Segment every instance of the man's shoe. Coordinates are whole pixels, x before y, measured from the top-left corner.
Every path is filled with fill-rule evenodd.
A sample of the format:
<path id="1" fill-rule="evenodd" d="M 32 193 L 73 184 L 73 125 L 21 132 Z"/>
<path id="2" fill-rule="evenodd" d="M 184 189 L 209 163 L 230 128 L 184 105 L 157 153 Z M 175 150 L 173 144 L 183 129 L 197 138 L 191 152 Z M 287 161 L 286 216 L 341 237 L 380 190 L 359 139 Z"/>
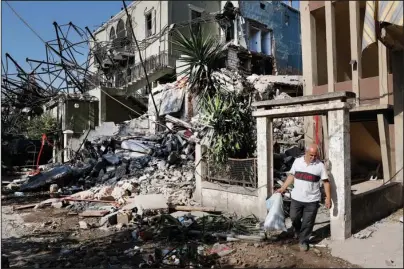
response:
<path id="1" fill-rule="evenodd" d="M 308 251 L 309 249 L 309 245 L 306 243 L 302 243 L 300 244 L 299 245 L 300 251 Z"/>

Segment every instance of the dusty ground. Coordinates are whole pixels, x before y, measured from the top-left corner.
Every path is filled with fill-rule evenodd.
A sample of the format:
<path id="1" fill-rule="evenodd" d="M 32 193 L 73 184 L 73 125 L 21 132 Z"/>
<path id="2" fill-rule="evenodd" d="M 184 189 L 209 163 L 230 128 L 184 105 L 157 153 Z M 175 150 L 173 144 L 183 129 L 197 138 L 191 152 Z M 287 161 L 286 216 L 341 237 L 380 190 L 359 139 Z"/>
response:
<path id="1" fill-rule="evenodd" d="M 45 200 L 46 197 L 23 197 L 10 200 L 2 200 L 2 253 L 8 255 L 11 267 L 58 268 L 66 267 L 85 268 L 91 267 L 102 268 L 123 268 L 138 267 L 141 260 L 141 256 L 153 252 L 157 245 L 163 248 L 170 247 L 170 242 L 161 242 L 155 243 L 151 242 L 140 244 L 134 241 L 131 235 L 131 230 L 125 228 L 119 231 L 115 228 L 109 229 L 91 228 L 87 230 L 80 229 L 78 223 L 81 219 L 76 215 L 68 215 L 68 211 L 61 209 L 46 208 L 37 210 L 29 209 L 13 212 L 12 205 Z M 229 268 L 236 267 L 289 268 L 352 268 L 352 265 L 340 259 L 331 256 L 327 249 L 313 249 L 306 253 L 299 252 L 296 243 L 289 239 L 285 239 L 277 242 L 253 243 L 237 242 L 228 244 L 234 251 L 230 254 L 220 259 L 220 266 Z M 136 245 L 142 248 L 142 254 L 129 255 L 127 250 L 132 250 Z M 86 223 L 97 225 L 99 218 L 85 218 Z"/>
<path id="2" fill-rule="evenodd" d="M 328 240 L 324 240 L 322 243 L 326 244 L 330 247 L 332 255 L 342 258 L 352 263 L 357 264 L 365 268 L 403 268 L 403 224 L 399 220 L 403 215 L 403 209 L 401 209 L 388 217 L 368 227 L 360 232 L 362 234 L 369 234 L 369 237 L 361 239 L 353 237 L 350 238 L 343 243 L 339 242 L 335 242 Z"/>

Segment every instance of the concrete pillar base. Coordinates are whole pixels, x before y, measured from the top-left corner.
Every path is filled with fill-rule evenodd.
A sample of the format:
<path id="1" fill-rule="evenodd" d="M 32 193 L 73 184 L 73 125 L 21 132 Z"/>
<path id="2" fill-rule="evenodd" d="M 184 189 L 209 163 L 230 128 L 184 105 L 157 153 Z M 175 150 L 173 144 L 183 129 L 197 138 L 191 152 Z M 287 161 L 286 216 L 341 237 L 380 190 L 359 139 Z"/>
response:
<path id="1" fill-rule="evenodd" d="M 350 128 L 349 113 L 348 109 L 342 109 L 328 112 L 329 156 L 330 181 L 331 185 L 331 192 L 332 206 L 330 214 L 331 230 L 331 236 L 332 240 L 344 240 L 351 236 L 351 176 L 350 143 Z"/>
<path id="2" fill-rule="evenodd" d="M 257 183 L 258 191 L 258 218 L 264 220 L 267 214 L 266 199 L 273 194 L 273 131 L 272 124 L 273 120 L 269 118 L 263 117 L 257 117 L 257 157 L 258 185 Z"/>

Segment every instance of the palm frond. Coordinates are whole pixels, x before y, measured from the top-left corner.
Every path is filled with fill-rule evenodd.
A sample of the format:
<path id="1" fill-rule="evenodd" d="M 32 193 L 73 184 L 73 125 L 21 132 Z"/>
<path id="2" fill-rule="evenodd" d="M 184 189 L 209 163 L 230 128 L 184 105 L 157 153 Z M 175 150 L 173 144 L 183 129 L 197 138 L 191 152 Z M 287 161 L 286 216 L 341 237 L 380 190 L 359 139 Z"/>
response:
<path id="1" fill-rule="evenodd" d="M 189 37 L 177 30 L 177 36 L 173 43 L 176 47 L 175 50 L 181 55 L 179 59 L 183 62 L 186 67 L 180 74 L 188 77 L 189 89 L 190 92 L 197 95 L 202 95 L 205 93 L 211 94 L 216 91 L 215 83 L 211 78 L 212 72 L 219 69 L 221 61 L 225 55 L 224 44 L 219 41 L 213 35 L 205 35 L 203 30 L 197 31 L 192 31 L 190 28 Z"/>

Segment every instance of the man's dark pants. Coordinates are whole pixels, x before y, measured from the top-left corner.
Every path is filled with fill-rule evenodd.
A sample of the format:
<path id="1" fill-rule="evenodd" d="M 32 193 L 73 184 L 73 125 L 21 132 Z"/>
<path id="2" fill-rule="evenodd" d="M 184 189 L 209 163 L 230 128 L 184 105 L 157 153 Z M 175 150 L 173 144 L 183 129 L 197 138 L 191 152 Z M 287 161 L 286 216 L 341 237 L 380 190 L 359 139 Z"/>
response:
<path id="1" fill-rule="evenodd" d="M 317 213 L 319 206 L 319 202 L 303 202 L 297 201 L 292 199 L 290 209 L 290 219 L 291 217 L 293 227 L 299 238 L 299 243 L 302 244 L 304 243 L 307 244 L 309 243 L 309 239 L 312 232 L 314 226 Z"/>

